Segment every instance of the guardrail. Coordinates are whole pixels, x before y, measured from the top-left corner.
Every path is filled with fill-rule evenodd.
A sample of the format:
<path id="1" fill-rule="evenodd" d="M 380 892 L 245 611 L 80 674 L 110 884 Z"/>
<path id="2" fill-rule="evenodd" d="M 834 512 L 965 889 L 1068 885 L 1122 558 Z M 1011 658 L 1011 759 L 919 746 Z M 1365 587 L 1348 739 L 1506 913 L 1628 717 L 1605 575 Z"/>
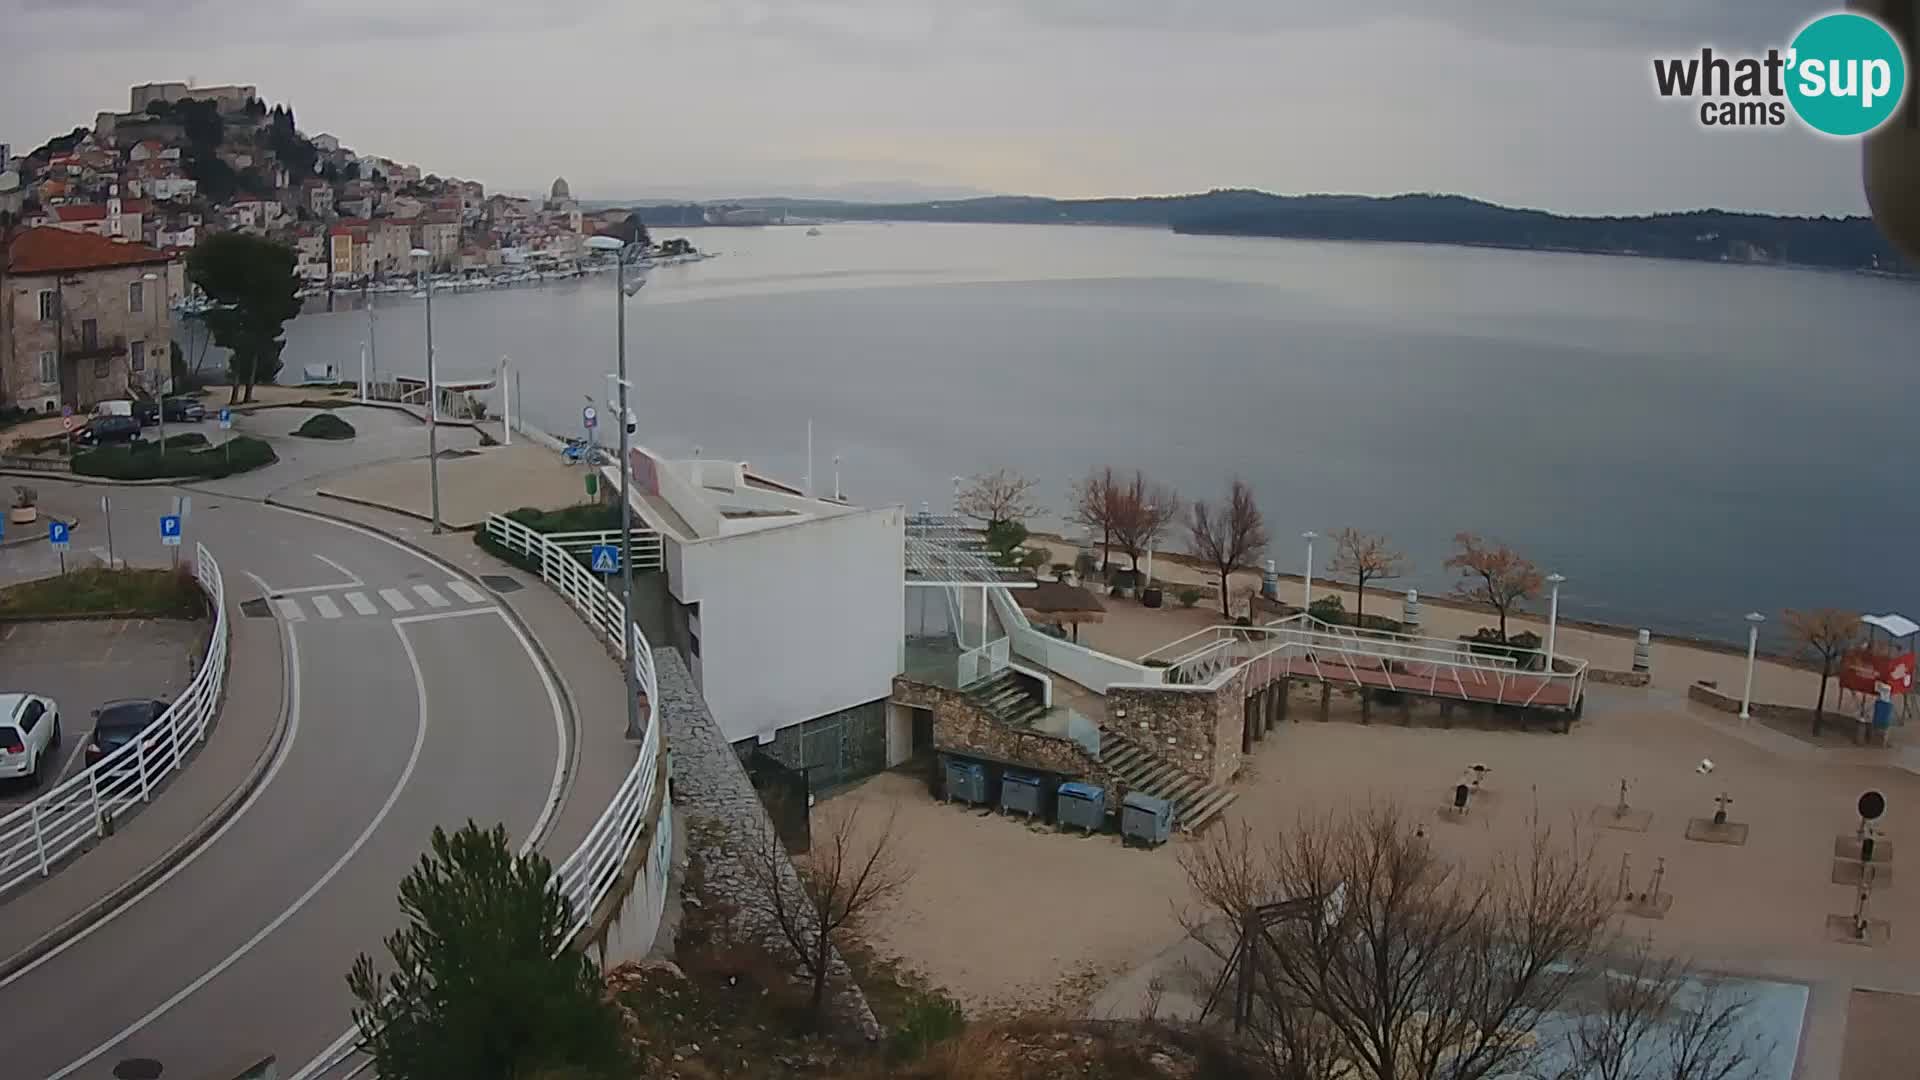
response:
<path id="1" fill-rule="evenodd" d="M 0 817 L 0 896 L 33 877 L 47 877 L 56 862 L 110 831 L 114 820 L 151 799 L 155 787 L 167 774 L 181 767 L 190 749 L 204 738 L 221 699 L 228 658 L 228 624 L 224 601 L 224 583 L 217 563 L 202 545 L 196 544 L 194 574 L 214 610 L 214 626 L 204 661 L 184 691 L 138 737 L 26 805 Z M 63 726 L 62 738 L 84 738 L 88 733 Z"/>
<path id="2" fill-rule="evenodd" d="M 638 759 L 604 811 L 575 850 L 556 870 L 555 887 L 570 901 L 575 921 L 569 932 L 569 941 L 587 926 L 597 906 L 609 895 L 643 831 L 653 822 L 648 813 L 655 805 L 655 788 L 661 744 L 656 681 L 650 646 L 638 627 L 626 619 L 624 605 L 566 549 L 552 539 L 504 516 L 490 514 L 485 526 L 489 537 L 505 548 L 538 563 L 543 580 L 561 594 L 622 660 L 632 648 L 638 681 L 645 694 L 644 715 L 646 730 Z M 666 874 L 648 875 L 648 887 L 664 891 Z M 658 911 L 663 897 L 650 897 L 648 911 Z M 624 622 L 629 632 L 623 636 L 620 629 Z"/>

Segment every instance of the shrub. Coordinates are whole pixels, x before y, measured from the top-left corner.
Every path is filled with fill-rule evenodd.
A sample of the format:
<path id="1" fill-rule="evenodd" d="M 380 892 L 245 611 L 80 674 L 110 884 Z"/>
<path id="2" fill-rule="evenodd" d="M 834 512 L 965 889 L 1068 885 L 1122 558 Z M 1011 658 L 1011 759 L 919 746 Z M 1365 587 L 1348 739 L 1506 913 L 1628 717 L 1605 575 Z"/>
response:
<path id="1" fill-rule="evenodd" d="M 889 1038 L 888 1052 L 895 1061 L 918 1060 L 933 1046 L 959 1035 L 966 1025 L 965 1015 L 958 1003 L 943 993 L 929 990 L 915 992 Z"/>
<path id="2" fill-rule="evenodd" d="M 195 432 L 189 432 L 168 437 L 159 444 L 168 451 L 190 449 L 208 446 L 209 442 L 205 435 Z"/>
<path id="3" fill-rule="evenodd" d="M 160 618 L 196 618 L 205 614 L 205 598 L 187 569 L 112 569 L 92 567 L 0 589 L 0 613 L 17 617 L 112 613 L 133 613 Z"/>
<path id="4" fill-rule="evenodd" d="M 1342 600 L 1338 595 L 1318 598 L 1311 602 L 1308 608 L 1309 615 L 1323 622 L 1335 625 L 1345 625 L 1349 620 Z"/>
<path id="5" fill-rule="evenodd" d="M 293 432 L 294 436 L 327 440 L 344 440 L 353 438 L 356 433 L 352 425 L 345 420 L 329 412 L 321 412 L 312 416 Z"/>
<path id="6" fill-rule="evenodd" d="M 1027 551 L 1019 558 L 1019 566 L 1031 572 L 1037 572 L 1039 568 L 1047 564 L 1049 557 L 1048 553 L 1043 550 L 1036 549 Z"/>
<path id="7" fill-rule="evenodd" d="M 160 454 L 156 445 L 136 444 L 101 447 L 77 453 L 73 459 L 73 471 L 77 474 L 124 480 L 191 478 L 215 479 L 259 468 L 277 461 L 277 456 L 269 444 L 257 438 L 240 435 L 224 445 L 175 454 Z"/>
<path id="8" fill-rule="evenodd" d="M 1194 607 L 1202 597 L 1200 590 L 1190 587 L 1180 589 L 1177 597 L 1182 606 L 1188 608 Z"/>

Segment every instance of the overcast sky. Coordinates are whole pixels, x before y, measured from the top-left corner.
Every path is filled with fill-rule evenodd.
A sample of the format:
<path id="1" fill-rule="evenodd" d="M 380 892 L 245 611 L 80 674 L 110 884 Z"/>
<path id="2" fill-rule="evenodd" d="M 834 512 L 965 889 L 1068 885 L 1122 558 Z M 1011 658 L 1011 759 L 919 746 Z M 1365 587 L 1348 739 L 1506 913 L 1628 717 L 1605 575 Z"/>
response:
<path id="1" fill-rule="evenodd" d="M 1176 0 L 593 0 L 555 6 L 487 0 L 0 0 L 8 48 L 0 73 L 0 138 L 22 152 L 106 109 L 125 109 L 129 84 L 157 80 L 254 83 L 269 101 L 290 102 L 304 131 L 331 131 L 353 148 L 484 181 L 490 189 L 536 191 L 563 174 L 577 196 L 805 194 L 839 185 L 903 181 L 934 188 L 1064 196 L 1149 194 L 1249 186 L 1283 193 L 1443 191 L 1574 213 L 1634 212 L 1709 206 L 1797 213 L 1862 213 L 1857 147 L 1798 129 L 1707 132 L 1691 106 L 1655 98 L 1649 59 L 1718 47 L 1781 45 L 1810 16 L 1837 5 L 1799 0 Z"/>

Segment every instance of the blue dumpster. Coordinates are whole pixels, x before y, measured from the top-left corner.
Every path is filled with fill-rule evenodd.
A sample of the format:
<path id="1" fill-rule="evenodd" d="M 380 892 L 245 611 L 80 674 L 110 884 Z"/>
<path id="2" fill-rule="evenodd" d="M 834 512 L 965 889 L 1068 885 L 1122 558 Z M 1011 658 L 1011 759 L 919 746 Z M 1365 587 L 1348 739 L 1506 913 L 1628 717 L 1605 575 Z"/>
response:
<path id="1" fill-rule="evenodd" d="M 1091 833 L 1100 832 L 1105 826 L 1105 790 L 1097 785 L 1081 782 L 1068 782 L 1060 785 L 1057 791 L 1057 805 L 1058 825 L 1061 829 L 1080 827 Z"/>
<path id="2" fill-rule="evenodd" d="M 946 797 L 948 801 L 958 800 L 971 805 L 990 804 L 989 779 L 985 766 L 980 763 L 949 758 L 946 765 L 945 780 Z"/>
<path id="3" fill-rule="evenodd" d="M 1047 799 L 1050 785 L 1042 776 L 1011 770 L 1004 771 L 1001 780 L 1000 804 L 1002 811 L 1013 811 L 1023 813 L 1032 818 L 1045 816 Z"/>
<path id="4" fill-rule="evenodd" d="M 1173 807 L 1170 801 L 1138 792 L 1129 792 L 1123 799 L 1121 829 L 1123 842 L 1139 841 L 1149 846 L 1157 846 L 1170 838 L 1173 822 Z"/>

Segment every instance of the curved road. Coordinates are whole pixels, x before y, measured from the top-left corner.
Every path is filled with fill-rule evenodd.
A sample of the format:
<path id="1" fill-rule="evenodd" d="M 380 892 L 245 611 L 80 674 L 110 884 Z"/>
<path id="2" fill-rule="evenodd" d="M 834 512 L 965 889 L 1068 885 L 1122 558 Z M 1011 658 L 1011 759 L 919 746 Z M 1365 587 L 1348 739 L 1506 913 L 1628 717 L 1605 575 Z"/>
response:
<path id="1" fill-rule="evenodd" d="M 291 1076 L 333 1042 L 347 1025 L 351 1004 L 343 977 L 357 952 L 384 954 L 380 940 L 400 923 L 395 887 L 420 856 L 433 826 L 503 822 L 517 843 L 537 835 L 559 800 L 568 737 L 558 689 L 529 644 L 479 584 L 377 534 L 235 498 L 194 493 L 185 551 L 198 539 L 221 561 L 232 618 L 242 618 L 239 603 L 271 592 L 285 652 L 288 733 L 260 788 L 207 844 L 104 922 L 0 984 L 0 1020 L 8 1034 L 0 1072 L 8 1077 L 105 1078 L 126 1058 L 156 1059 L 168 1078 L 212 1078 L 253 1052 L 277 1054 L 282 1076 Z M 161 562 L 156 525 L 173 491 L 115 488 L 115 524 L 143 523 L 140 537 L 118 537 L 117 553 L 137 565 Z M 227 709 L 280 704 L 228 700 Z"/>

